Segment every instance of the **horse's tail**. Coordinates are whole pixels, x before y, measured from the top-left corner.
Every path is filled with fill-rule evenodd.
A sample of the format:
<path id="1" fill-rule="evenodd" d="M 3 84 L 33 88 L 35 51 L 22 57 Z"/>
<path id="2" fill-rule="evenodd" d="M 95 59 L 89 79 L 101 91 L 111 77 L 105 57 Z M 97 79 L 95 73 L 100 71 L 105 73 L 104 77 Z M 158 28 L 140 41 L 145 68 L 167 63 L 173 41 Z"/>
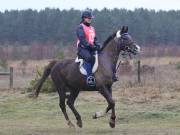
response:
<path id="1" fill-rule="evenodd" d="M 34 92 L 30 95 L 33 97 L 38 97 L 40 90 L 44 82 L 50 74 L 53 67 L 57 62 L 58 61 L 54 60 L 50 62 L 46 67 L 44 71 L 42 76 L 35 85 L 33 91 Z"/>

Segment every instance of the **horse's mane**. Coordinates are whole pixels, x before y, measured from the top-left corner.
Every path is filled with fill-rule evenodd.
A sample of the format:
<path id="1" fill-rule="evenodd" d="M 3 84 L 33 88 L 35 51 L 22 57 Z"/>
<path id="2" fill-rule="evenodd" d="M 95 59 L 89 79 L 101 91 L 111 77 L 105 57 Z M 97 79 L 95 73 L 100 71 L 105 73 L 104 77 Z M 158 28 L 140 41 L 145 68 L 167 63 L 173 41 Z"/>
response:
<path id="1" fill-rule="evenodd" d="M 117 32 L 115 32 L 107 38 L 104 42 L 102 46 L 101 51 L 103 50 L 112 39 L 114 39 L 114 37 L 115 37 Z"/>

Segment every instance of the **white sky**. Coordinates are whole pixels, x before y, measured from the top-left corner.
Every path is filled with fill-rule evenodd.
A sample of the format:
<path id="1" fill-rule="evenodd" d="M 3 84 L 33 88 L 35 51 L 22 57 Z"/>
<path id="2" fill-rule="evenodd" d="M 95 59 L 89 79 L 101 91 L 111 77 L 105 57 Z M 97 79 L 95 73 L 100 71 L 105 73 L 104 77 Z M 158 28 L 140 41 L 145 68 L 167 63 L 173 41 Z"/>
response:
<path id="1" fill-rule="evenodd" d="M 21 10 L 22 9 L 26 9 L 30 8 L 39 10 L 42 9 L 47 8 L 45 7 L 53 8 L 68 9 L 72 8 L 77 9 L 84 9 L 88 7 L 94 9 L 94 8 L 101 9 L 105 7 L 111 9 L 115 7 L 118 8 L 124 8 L 134 10 L 132 9 L 144 7 L 143 8 L 159 10 L 161 9 L 164 10 L 169 10 L 173 9 L 176 10 L 180 10 L 180 0 L 0 0 L 0 11 L 15 9 Z"/>

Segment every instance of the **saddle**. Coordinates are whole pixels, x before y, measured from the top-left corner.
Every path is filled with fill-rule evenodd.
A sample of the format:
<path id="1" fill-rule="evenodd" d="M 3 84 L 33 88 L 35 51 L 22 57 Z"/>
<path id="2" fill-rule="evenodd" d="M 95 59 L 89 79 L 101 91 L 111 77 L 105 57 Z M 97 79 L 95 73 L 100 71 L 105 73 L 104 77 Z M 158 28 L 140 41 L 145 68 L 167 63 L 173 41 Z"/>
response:
<path id="1" fill-rule="evenodd" d="M 87 75 L 87 72 L 83 66 L 84 60 L 81 58 L 80 58 L 77 56 L 75 60 L 75 63 L 79 63 L 79 69 L 81 74 L 86 75 Z M 95 73 L 97 71 L 98 65 L 98 53 L 96 50 L 95 53 L 93 56 L 95 57 L 95 61 L 92 69 L 92 73 Z"/>

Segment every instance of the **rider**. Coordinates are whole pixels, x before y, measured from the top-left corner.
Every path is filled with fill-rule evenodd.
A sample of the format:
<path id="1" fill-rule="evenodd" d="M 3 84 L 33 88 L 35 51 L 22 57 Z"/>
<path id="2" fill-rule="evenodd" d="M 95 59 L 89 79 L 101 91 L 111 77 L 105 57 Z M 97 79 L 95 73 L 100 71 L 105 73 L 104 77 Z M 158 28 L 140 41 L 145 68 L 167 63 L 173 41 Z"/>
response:
<path id="1" fill-rule="evenodd" d="M 100 50 L 100 44 L 97 39 L 96 34 L 94 27 L 91 26 L 91 22 L 94 17 L 91 10 L 85 10 L 82 14 L 81 19 L 82 17 L 82 20 L 77 28 L 76 32 L 78 40 L 77 39 L 78 55 L 79 56 L 84 59 L 86 63 L 84 67 L 86 69 L 87 73 L 87 77 L 86 81 L 89 86 L 95 86 L 95 82 L 95 78 L 92 73 L 92 66 L 94 62 L 94 58 L 93 56 L 94 52 Z M 114 76 L 113 79 L 115 76 L 114 74 Z M 93 79 L 94 81 L 92 81 Z"/>
<path id="2" fill-rule="evenodd" d="M 92 14 L 91 10 L 85 10 L 82 14 L 81 19 L 82 17 L 82 20 L 76 31 L 77 36 L 78 40 L 77 42 L 78 52 L 78 56 L 82 57 L 85 61 L 86 62 L 85 67 L 85 68 L 87 72 L 87 79 L 86 81 L 89 86 L 95 86 L 95 79 L 92 73 L 92 65 L 94 62 L 94 58 L 93 56 L 94 52 L 99 50 L 100 49 L 100 45 L 97 40 L 96 33 L 94 27 L 91 26 L 91 22 L 94 17 Z M 94 82 L 91 81 L 93 78 Z"/>

